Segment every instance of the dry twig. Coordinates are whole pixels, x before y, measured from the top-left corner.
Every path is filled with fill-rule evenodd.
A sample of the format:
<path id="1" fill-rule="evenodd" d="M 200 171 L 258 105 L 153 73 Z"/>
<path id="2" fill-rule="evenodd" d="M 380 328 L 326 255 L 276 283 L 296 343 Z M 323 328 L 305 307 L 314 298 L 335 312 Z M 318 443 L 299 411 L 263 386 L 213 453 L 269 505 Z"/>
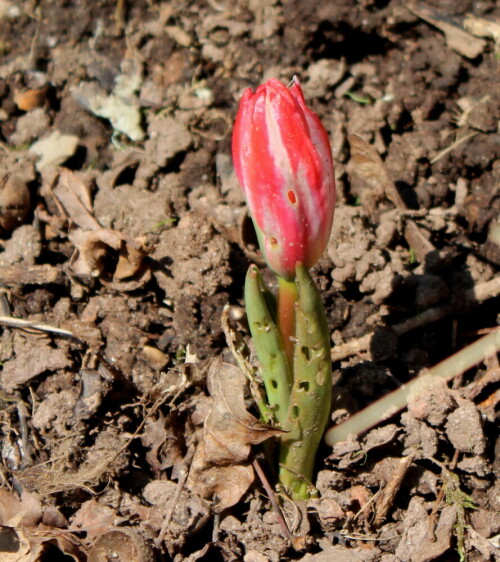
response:
<path id="1" fill-rule="evenodd" d="M 403 322 L 392 327 L 396 335 L 400 336 L 414 329 L 420 328 L 445 317 L 453 312 L 454 306 L 450 302 L 442 305 L 429 309 Z M 469 307 L 476 303 L 481 302 L 500 295 L 500 277 L 497 277 L 487 282 L 479 284 L 466 291 L 464 295 L 464 303 L 465 307 Z M 370 333 L 359 338 L 333 348 L 331 353 L 332 361 L 339 361 L 353 355 L 367 351 L 374 337 L 374 333 Z"/>
<path id="2" fill-rule="evenodd" d="M 430 369 L 425 371 L 410 382 L 378 400 L 363 410 L 353 415 L 346 421 L 327 431 L 325 439 L 328 445 L 332 446 L 336 443 L 347 439 L 349 435 L 357 435 L 369 429 L 378 423 L 389 418 L 407 405 L 410 400 L 414 400 L 421 396 L 440 380 L 448 381 L 462 373 L 500 350 L 500 327 Z"/>

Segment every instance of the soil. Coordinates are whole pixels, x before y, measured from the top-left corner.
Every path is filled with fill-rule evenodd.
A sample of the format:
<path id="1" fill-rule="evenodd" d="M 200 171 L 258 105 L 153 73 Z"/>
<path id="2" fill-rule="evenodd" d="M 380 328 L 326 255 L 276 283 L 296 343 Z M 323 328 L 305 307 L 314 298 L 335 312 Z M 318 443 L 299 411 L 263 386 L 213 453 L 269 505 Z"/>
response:
<path id="1" fill-rule="evenodd" d="M 494 329 L 498 319 L 500 175 L 499 96 L 500 10 L 494 0 L 427 0 L 427 4 L 390 0 L 327 1 L 221 0 L 56 2 L 52 0 L 0 0 L 0 273 L 1 288 L 0 403 L 0 559 L 5 560 L 123 560 L 363 561 L 500 560 L 500 440 L 498 435 L 499 363 L 494 356 L 358 438 L 319 449 L 315 484 L 319 497 L 295 504 L 281 496 L 282 522 L 254 468 L 256 459 L 273 485 L 273 473 L 258 443 L 275 433 L 233 435 L 231 414 L 249 420 L 257 412 L 227 343 L 221 315 L 243 338 L 248 338 L 242 299 L 244 277 L 251 260 L 261 265 L 231 161 L 231 127 L 242 91 L 274 76 L 286 83 L 298 75 L 309 105 L 319 114 L 331 137 L 336 169 L 338 201 L 331 241 L 313 274 L 323 294 L 332 335 L 334 390 L 332 426 Z M 402 324 L 437 308 L 442 314 L 403 330 Z M 221 441 L 232 451 L 229 457 L 220 454 Z M 230 397 L 231 413 L 219 405 Z"/>

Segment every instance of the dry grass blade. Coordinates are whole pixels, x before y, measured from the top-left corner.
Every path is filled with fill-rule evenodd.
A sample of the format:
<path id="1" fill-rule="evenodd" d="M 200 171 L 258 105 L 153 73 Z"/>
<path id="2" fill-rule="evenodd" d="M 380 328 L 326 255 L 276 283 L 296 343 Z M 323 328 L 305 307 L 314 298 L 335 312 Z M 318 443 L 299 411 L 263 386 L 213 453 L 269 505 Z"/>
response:
<path id="1" fill-rule="evenodd" d="M 258 476 L 267 494 L 277 518 L 281 529 L 283 533 L 293 546 L 295 545 L 296 537 L 293 536 L 288 527 L 283 516 L 281 509 L 275 497 L 274 492 L 267 478 L 258 461 L 255 458 L 252 464 L 256 473 Z"/>
<path id="2" fill-rule="evenodd" d="M 372 404 L 337 426 L 332 428 L 326 433 L 325 440 L 332 447 L 335 443 L 346 440 L 349 435 L 357 435 L 369 429 L 379 422 L 387 419 L 406 406 L 410 400 L 414 400 L 430 389 L 439 379 L 448 381 L 500 350 L 500 328 L 483 337 L 417 377 L 407 384 Z"/>
<path id="3" fill-rule="evenodd" d="M 72 332 L 59 328 L 45 324 L 8 316 L 0 316 L 0 325 L 6 326 L 8 327 L 21 329 L 27 331 L 41 333 L 52 333 L 61 336 L 73 338 L 77 338 Z"/>
<path id="4" fill-rule="evenodd" d="M 404 478 L 413 461 L 413 457 L 410 455 L 401 459 L 394 472 L 391 481 L 387 483 L 376 503 L 374 526 L 379 527 L 384 521 L 397 493 L 400 488 Z"/>
<path id="5" fill-rule="evenodd" d="M 449 146 L 438 153 L 435 157 L 430 160 L 430 163 L 433 164 L 440 160 L 440 159 L 453 150 L 458 146 L 463 143 L 467 141 L 473 137 L 478 133 L 476 132 L 472 132 L 461 137 L 454 142 Z"/>
<path id="6" fill-rule="evenodd" d="M 442 305 L 428 309 L 417 315 L 403 322 L 392 327 L 397 336 L 402 335 L 414 329 L 420 328 L 445 317 L 453 312 L 453 306 L 450 302 Z M 483 302 L 500 294 L 500 277 L 496 277 L 490 281 L 476 285 L 464 294 L 464 304 L 466 308 L 476 303 Z M 333 348 L 331 356 L 332 361 L 339 361 L 353 355 L 360 353 L 365 352 L 369 349 L 374 337 L 374 333 L 370 333 L 359 338 Z"/>

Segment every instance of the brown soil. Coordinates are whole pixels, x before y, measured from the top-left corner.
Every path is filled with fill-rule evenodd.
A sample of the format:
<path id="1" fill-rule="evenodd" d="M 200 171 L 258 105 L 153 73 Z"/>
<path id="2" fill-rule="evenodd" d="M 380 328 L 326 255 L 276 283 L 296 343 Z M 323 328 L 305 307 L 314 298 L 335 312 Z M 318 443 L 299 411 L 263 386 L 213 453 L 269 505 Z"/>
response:
<path id="1" fill-rule="evenodd" d="M 324 295 L 334 346 L 334 397 L 332 426 L 495 328 L 498 312 L 497 291 L 481 301 L 465 303 L 465 292 L 496 280 L 500 258 L 498 239 L 500 200 L 500 90 L 498 86 L 500 10 L 494 0 L 430 0 L 427 5 L 394 0 L 327 1 L 221 0 L 63 2 L 0 0 L 0 296 L 2 333 L 0 351 L 0 559 L 5 560 L 128 560 L 361 561 L 500 560 L 500 440 L 497 433 L 499 362 L 491 358 L 362 437 L 318 451 L 317 498 L 303 505 L 281 502 L 286 524 L 295 538 L 291 542 L 251 464 L 256 458 L 272 483 L 272 469 L 266 461 L 255 429 L 235 438 L 229 413 L 250 420 L 255 409 L 238 371 L 220 362 L 234 363 L 221 323 L 223 307 L 230 303 L 229 322 L 247 338 L 242 301 L 243 278 L 255 250 L 245 222 L 245 205 L 232 170 L 230 147 L 232 123 L 242 91 L 274 76 L 287 83 L 294 74 L 300 78 L 306 98 L 332 136 L 339 199 L 330 246 L 313 273 Z M 449 304 L 441 318 L 403 333 L 394 328 L 424 311 Z M 383 161 L 363 168 L 354 134 L 368 142 Z M 208 434 L 231 446 L 231 458 L 222 457 Z M 370 345 L 355 349 L 344 345 L 373 332 Z M 220 392 L 235 405 L 230 413 L 220 406 Z"/>

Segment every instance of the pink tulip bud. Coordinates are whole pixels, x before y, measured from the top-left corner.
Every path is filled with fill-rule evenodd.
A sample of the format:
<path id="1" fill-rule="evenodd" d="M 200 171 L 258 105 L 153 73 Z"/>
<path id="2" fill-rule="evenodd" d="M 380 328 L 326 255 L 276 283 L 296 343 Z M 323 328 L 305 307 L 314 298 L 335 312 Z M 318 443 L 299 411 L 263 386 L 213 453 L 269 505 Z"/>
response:
<path id="1" fill-rule="evenodd" d="M 299 82 L 295 77 L 289 88 L 274 78 L 257 88 L 255 94 L 247 88 L 241 100 L 234 128 L 232 145 L 234 166 L 260 239 L 261 248 L 268 264 L 277 274 L 287 279 L 295 278 L 296 263 L 303 263 L 308 269 L 317 262 L 327 245 L 331 230 L 335 203 L 335 185 L 332 154 L 328 136 L 317 115 L 307 107 Z"/>

